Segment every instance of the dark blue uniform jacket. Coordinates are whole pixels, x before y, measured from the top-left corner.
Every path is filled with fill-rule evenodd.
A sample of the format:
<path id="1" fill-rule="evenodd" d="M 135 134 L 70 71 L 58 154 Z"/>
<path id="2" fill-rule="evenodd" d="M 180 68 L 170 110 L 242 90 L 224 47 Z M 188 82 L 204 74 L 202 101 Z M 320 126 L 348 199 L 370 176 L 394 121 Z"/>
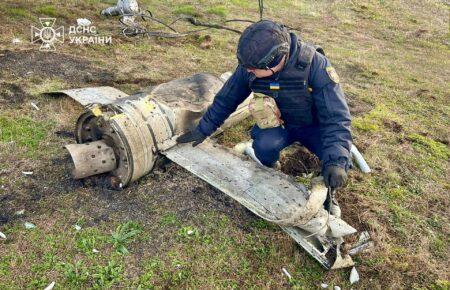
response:
<path id="1" fill-rule="evenodd" d="M 349 164 L 350 148 L 352 140 L 350 128 L 351 119 L 350 115 L 344 94 L 336 78 L 332 79 L 327 71 L 327 67 L 331 68 L 331 64 L 325 56 L 316 51 L 312 59 L 308 81 L 308 85 L 312 90 L 312 108 L 314 125 L 321 131 L 322 147 L 323 152 L 322 161 L 325 166 L 331 164 L 339 165 L 345 167 Z M 246 71 L 247 70 L 239 64 L 235 71 L 215 97 L 214 101 L 200 121 L 198 128 L 204 135 L 209 136 L 224 122 L 251 93 L 250 84 L 255 78 L 253 74 Z M 288 63 L 295 62 L 300 49 L 300 46 L 295 35 L 291 34 L 291 51 Z M 277 75 L 269 77 L 275 79 Z M 284 124 L 289 128 L 290 124 Z"/>

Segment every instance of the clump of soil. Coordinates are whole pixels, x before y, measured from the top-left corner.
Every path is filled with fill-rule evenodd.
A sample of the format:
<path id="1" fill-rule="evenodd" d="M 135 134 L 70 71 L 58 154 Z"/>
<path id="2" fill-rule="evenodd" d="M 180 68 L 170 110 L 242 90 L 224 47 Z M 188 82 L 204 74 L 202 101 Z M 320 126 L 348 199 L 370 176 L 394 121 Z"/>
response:
<path id="1" fill-rule="evenodd" d="M 395 133 L 399 133 L 403 131 L 403 126 L 395 121 L 391 120 L 385 120 L 384 122 L 384 126 L 391 131 Z"/>
<path id="2" fill-rule="evenodd" d="M 28 78 L 35 76 L 53 78 L 58 78 L 69 81 L 75 84 L 90 83 L 102 85 L 111 84 L 114 82 L 115 74 L 103 69 L 94 67 L 90 61 L 81 58 L 63 54 L 35 51 L 12 51 L 6 50 L 0 52 L 0 77 L 4 78 L 8 76 L 16 78 Z"/>
<path id="3" fill-rule="evenodd" d="M 290 146 L 282 151 L 280 158 L 281 167 L 281 171 L 289 175 L 298 176 L 302 176 L 303 174 L 307 174 L 320 172 L 321 168 L 320 159 L 312 153 L 309 150 L 302 146 L 295 144 Z"/>

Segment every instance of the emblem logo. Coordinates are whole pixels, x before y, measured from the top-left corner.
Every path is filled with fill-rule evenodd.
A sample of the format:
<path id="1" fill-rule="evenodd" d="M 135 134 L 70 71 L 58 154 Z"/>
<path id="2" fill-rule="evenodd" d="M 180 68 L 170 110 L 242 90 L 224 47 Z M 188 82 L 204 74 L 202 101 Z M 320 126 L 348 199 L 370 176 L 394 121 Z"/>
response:
<path id="1" fill-rule="evenodd" d="M 56 21 L 56 18 L 39 18 L 40 23 L 42 28 L 38 28 L 34 26 L 31 27 L 31 39 L 32 43 L 42 42 L 41 46 L 39 50 L 42 51 L 56 51 L 55 43 L 64 43 L 64 27 L 62 26 L 55 29 L 54 25 Z"/>

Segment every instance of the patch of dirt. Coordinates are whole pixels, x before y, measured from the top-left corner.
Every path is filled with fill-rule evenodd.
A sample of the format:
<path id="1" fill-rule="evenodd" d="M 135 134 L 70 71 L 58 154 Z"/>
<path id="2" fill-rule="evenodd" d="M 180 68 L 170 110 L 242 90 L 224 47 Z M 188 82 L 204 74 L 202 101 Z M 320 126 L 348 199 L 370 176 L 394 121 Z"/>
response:
<path id="1" fill-rule="evenodd" d="M 321 171 L 321 164 L 319 158 L 312 153 L 305 147 L 295 144 L 290 146 L 282 151 L 280 158 L 281 167 L 281 171 L 289 175 L 296 176 L 301 176 L 304 174 L 316 173 Z"/>
<path id="2" fill-rule="evenodd" d="M 7 104 L 18 104 L 23 102 L 26 96 L 25 92 L 22 88 L 15 84 L 5 82 L 1 82 L 0 85 L 0 105 Z"/>
<path id="3" fill-rule="evenodd" d="M 3 173 L 5 177 L 13 179 L 21 178 L 25 181 L 18 189 L 12 184 L 6 184 L 5 190 L 0 190 L 0 225 L 18 220 L 23 221 L 30 218 L 58 211 L 62 208 L 71 208 L 74 213 L 74 224 L 80 216 L 85 217 L 86 226 L 95 226 L 102 222 L 129 220 L 134 220 L 153 229 L 155 239 L 163 239 L 166 235 L 163 229 L 158 229 L 159 222 L 164 215 L 170 213 L 174 213 L 179 221 L 195 220 L 197 216 L 212 211 L 223 213 L 240 228 L 246 230 L 248 223 L 256 218 L 250 211 L 232 199 L 172 162 L 154 170 L 150 174 L 120 191 L 112 190 L 108 182 L 100 176 L 79 180 L 73 180 L 69 173 L 71 168 L 70 155 L 46 160 L 33 169 L 34 174 L 26 177 L 20 176 L 20 172 L 13 171 Z M 25 215 L 17 216 L 13 213 L 25 208 Z"/>
<path id="4" fill-rule="evenodd" d="M 349 109 L 352 117 L 356 117 L 364 114 L 370 111 L 374 108 L 374 105 L 359 99 L 358 99 L 356 95 L 350 93 L 346 93 L 346 98 Z"/>
<path id="5" fill-rule="evenodd" d="M 75 84 L 81 84 L 85 83 L 103 85 L 112 84 L 115 79 L 115 74 L 106 70 L 100 68 L 94 67 L 90 61 L 82 58 L 63 54 L 34 51 L 12 51 L 6 50 L 0 52 L 0 77 L 11 76 L 15 78 L 29 78 L 33 76 L 42 76 L 50 78 L 58 78 L 69 81 Z"/>
<path id="6" fill-rule="evenodd" d="M 384 123 L 383 123 L 386 128 L 395 133 L 399 133 L 403 131 L 403 126 L 395 121 L 391 120 L 385 120 Z"/>

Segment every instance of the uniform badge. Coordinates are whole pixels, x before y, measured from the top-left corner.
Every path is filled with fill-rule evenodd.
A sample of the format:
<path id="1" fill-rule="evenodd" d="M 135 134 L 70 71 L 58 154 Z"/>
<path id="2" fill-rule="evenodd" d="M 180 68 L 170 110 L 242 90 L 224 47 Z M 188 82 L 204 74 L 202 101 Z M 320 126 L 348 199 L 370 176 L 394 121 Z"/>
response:
<path id="1" fill-rule="evenodd" d="M 335 67 L 328 66 L 330 67 L 326 67 L 326 70 L 329 77 L 334 83 L 338 84 L 340 80 L 339 81 L 339 77 L 335 69 L 333 68 Z"/>
<path id="2" fill-rule="evenodd" d="M 270 90 L 280 90 L 280 84 L 278 83 L 277 83 L 274 82 L 270 83 Z"/>

